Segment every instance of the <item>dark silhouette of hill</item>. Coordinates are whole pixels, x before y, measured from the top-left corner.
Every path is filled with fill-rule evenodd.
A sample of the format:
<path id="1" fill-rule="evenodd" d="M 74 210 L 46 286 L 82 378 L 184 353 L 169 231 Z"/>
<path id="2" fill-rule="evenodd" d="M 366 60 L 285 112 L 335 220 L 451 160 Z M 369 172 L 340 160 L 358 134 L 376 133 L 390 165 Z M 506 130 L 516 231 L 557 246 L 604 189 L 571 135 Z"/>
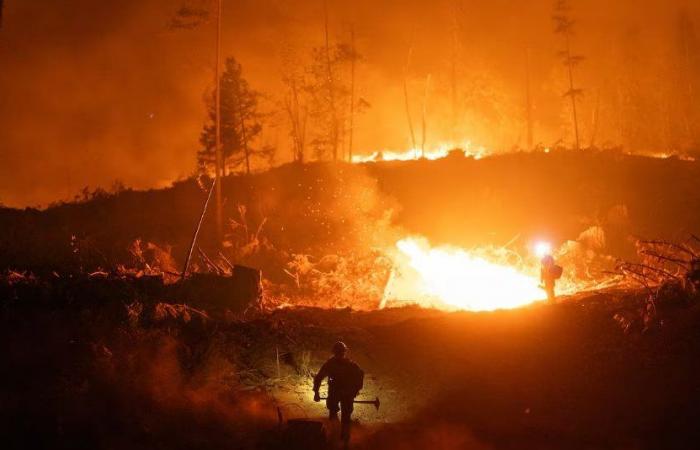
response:
<path id="1" fill-rule="evenodd" d="M 477 160 L 454 156 L 435 161 L 385 162 L 361 165 L 322 163 L 285 165 L 257 175 L 228 177 L 223 183 L 226 216 L 241 221 L 239 205 L 245 205 L 247 226 L 253 230 L 265 219 L 261 234 L 269 245 L 281 252 L 320 254 L 348 251 L 386 241 L 392 232 L 421 234 L 436 242 L 467 246 L 488 243 L 503 244 L 514 237 L 546 236 L 557 242 L 574 238 L 589 226 L 598 225 L 605 229 L 609 253 L 630 257 L 634 251 L 630 235 L 681 240 L 700 228 L 700 164 L 673 158 L 659 159 L 604 152 L 556 152 L 552 153 L 516 153 Z M 182 262 L 206 194 L 194 180 L 185 180 L 166 189 L 143 191 L 125 190 L 115 194 L 98 193 L 83 201 L 55 205 L 46 209 L 0 209 L 0 267 L 39 271 L 106 268 L 129 259 L 128 245 L 137 238 L 170 247 L 177 262 Z M 208 214 L 200 237 L 203 248 L 212 247 L 214 234 L 213 214 Z"/>

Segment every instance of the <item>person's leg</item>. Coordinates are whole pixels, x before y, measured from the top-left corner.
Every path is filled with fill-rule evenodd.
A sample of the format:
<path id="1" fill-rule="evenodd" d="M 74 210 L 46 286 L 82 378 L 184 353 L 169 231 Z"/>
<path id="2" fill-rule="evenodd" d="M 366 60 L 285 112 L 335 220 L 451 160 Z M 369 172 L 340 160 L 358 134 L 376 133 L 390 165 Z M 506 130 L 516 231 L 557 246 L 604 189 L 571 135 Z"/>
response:
<path id="1" fill-rule="evenodd" d="M 341 437 L 343 441 L 347 443 L 350 438 L 350 433 L 351 417 L 353 410 L 353 398 L 345 398 L 340 401 L 341 409 Z"/>
<path id="2" fill-rule="evenodd" d="M 329 410 L 329 420 L 338 420 L 338 412 L 340 408 L 339 406 L 340 400 L 336 396 L 329 393 L 326 402 L 327 409 Z"/>
<path id="3" fill-rule="evenodd" d="M 555 301 L 555 297 L 554 284 L 552 283 L 547 283 L 545 286 L 546 291 L 548 300 L 551 304 Z"/>

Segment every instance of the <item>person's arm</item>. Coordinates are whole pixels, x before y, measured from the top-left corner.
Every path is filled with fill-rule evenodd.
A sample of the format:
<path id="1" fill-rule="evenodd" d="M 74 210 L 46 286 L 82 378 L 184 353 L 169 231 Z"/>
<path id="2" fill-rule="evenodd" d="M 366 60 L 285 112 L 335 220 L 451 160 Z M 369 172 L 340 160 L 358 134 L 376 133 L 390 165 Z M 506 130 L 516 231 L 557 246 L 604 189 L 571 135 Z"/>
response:
<path id="1" fill-rule="evenodd" d="M 320 401 L 320 397 L 319 392 L 320 386 L 323 381 L 328 375 L 328 362 L 324 363 L 319 371 L 314 378 L 313 389 L 314 393 L 314 401 Z"/>

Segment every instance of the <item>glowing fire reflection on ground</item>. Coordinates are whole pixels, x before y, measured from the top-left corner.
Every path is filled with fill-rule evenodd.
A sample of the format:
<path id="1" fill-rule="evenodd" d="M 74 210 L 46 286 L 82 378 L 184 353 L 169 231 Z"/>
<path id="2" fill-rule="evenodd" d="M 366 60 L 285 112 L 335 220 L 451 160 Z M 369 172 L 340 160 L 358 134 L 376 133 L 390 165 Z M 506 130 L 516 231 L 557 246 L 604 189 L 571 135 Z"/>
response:
<path id="1" fill-rule="evenodd" d="M 394 257 L 395 267 L 385 293 L 385 301 L 410 302 L 447 309 L 458 309 L 474 311 L 485 311 L 515 308 L 543 300 L 546 294 L 539 286 L 539 276 L 537 263 L 528 266 L 513 252 L 503 249 L 495 249 L 467 251 L 463 249 L 448 247 L 433 247 L 423 238 L 406 238 L 396 242 L 397 251 Z"/>

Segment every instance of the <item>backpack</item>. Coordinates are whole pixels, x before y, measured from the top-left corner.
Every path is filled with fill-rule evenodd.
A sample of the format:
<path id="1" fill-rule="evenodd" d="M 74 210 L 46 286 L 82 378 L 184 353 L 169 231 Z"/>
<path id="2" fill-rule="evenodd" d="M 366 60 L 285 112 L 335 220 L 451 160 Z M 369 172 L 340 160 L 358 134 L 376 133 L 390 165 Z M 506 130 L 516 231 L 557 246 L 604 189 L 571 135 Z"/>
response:
<path id="1" fill-rule="evenodd" d="M 363 387 L 364 379 L 364 371 L 357 365 L 353 363 L 352 378 L 352 387 L 356 396 Z"/>
<path id="2" fill-rule="evenodd" d="M 559 265 L 553 265 L 550 273 L 553 279 L 558 279 L 562 277 L 563 271 L 563 267 Z"/>

